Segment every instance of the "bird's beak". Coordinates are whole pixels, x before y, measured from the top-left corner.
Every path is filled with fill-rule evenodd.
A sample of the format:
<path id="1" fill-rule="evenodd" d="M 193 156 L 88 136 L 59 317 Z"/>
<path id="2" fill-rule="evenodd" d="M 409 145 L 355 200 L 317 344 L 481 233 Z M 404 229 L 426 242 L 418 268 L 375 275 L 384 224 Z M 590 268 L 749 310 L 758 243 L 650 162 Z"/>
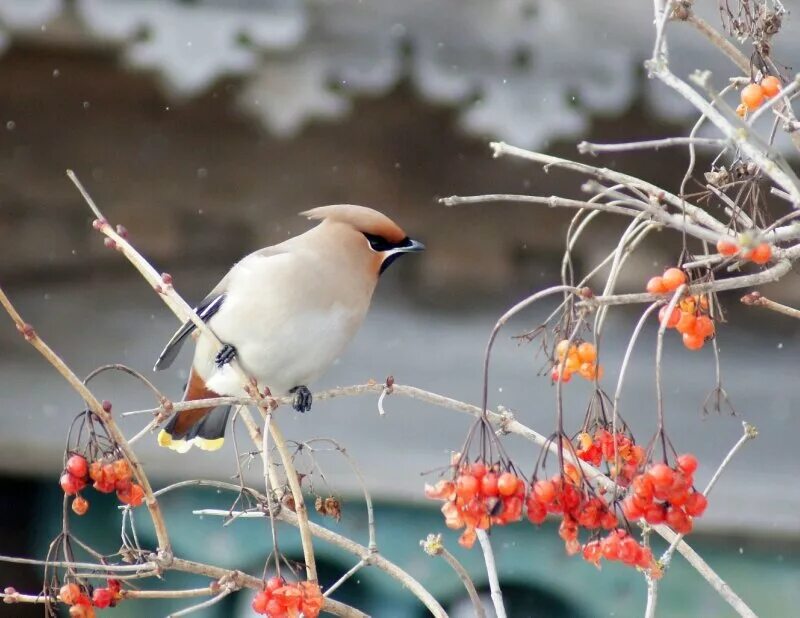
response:
<path id="1" fill-rule="evenodd" d="M 411 253 L 412 252 L 420 252 L 425 250 L 425 245 L 418 241 L 409 238 L 410 244 L 399 249 L 403 252 Z"/>

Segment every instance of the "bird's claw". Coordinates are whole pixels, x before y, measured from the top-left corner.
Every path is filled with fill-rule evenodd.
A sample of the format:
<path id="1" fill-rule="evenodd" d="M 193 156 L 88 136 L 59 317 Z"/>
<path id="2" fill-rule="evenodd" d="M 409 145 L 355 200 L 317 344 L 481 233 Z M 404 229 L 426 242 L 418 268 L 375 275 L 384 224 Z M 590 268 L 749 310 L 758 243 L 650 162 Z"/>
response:
<path id="1" fill-rule="evenodd" d="M 301 413 L 305 413 L 311 409 L 313 398 L 311 391 L 304 385 L 293 388 L 290 392 L 294 394 L 292 406 L 294 410 Z"/>
<path id="2" fill-rule="evenodd" d="M 235 347 L 229 344 L 224 344 L 222 348 L 218 353 L 215 358 L 215 363 L 218 368 L 221 368 L 225 365 L 231 362 L 237 355 L 237 351 Z"/>

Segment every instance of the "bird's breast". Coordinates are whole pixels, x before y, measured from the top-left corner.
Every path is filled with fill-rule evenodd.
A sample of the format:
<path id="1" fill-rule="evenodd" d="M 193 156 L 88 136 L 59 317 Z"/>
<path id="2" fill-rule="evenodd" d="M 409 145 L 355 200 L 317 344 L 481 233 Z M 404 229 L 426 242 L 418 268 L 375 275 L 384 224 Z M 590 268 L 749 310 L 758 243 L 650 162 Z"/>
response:
<path id="1" fill-rule="evenodd" d="M 299 309 L 283 319 L 279 319 L 267 312 L 240 316 L 230 321 L 220 320 L 210 325 L 220 339 L 236 347 L 238 360 L 245 371 L 257 379 L 260 386 L 268 386 L 274 395 L 283 395 L 296 386 L 308 384 L 320 377 L 344 350 L 363 320 L 365 313 L 338 303 L 327 309 Z M 207 360 L 214 355 L 200 349 L 214 346 L 201 338 L 198 342 L 198 355 L 205 361 L 208 387 L 218 393 L 241 394 L 241 380 L 230 367 L 219 370 Z"/>

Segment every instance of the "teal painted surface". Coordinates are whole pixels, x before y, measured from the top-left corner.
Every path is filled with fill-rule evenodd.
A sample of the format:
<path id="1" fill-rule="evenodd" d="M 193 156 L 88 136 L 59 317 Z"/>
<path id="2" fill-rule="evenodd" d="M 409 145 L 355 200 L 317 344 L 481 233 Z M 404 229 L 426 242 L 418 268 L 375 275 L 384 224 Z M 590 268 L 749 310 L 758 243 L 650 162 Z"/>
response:
<path id="1" fill-rule="evenodd" d="M 578 558 L 566 556 L 553 524 L 538 529 L 524 522 L 492 531 L 492 540 L 511 616 L 589 618 L 605 616 L 626 617 L 641 616 L 645 601 L 645 583 L 639 574 L 618 564 L 607 564 L 599 571 Z M 706 560 L 761 616 L 791 616 L 800 604 L 800 546 L 795 538 L 781 543 L 695 535 L 689 541 Z M 229 508 L 233 495 L 206 489 L 183 490 L 164 496 L 162 503 L 176 555 L 260 575 L 271 546 L 268 520 L 240 520 L 224 528 L 218 518 L 192 516 L 191 511 L 198 508 Z M 480 588 L 486 580 L 479 547 L 467 551 L 457 546 L 457 533 L 445 529 L 438 509 L 382 502 L 376 506 L 377 536 L 381 553 L 411 573 L 447 606 L 464 596 L 457 578 L 441 560 L 430 558 L 421 551 L 418 542 L 430 532 L 442 532 L 447 546 L 469 571 Z M 733 616 L 733 612 L 681 557 L 677 555 L 660 588 L 658 618 L 683 618 L 689 616 Z M 335 595 L 380 618 L 426 616 L 423 608 L 394 581 L 377 569 L 369 568 L 361 571 Z M 119 549 L 119 518 L 114 497 L 88 493 L 92 508 L 84 518 L 71 517 L 77 536 L 105 553 Z M 59 532 L 60 493 L 49 485 L 42 487 L 34 551 L 42 557 L 50 540 Z M 315 520 L 365 545 L 367 541 L 366 514 L 360 501 L 344 501 L 342 522 Z M 332 581 L 358 561 L 352 556 L 317 540 L 315 544 L 323 585 Z M 115 618 L 164 615 L 188 604 L 184 602 L 124 602 L 112 612 Z M 203 616 L 249 616 L 250 592 L 233 595 L 226 604 L 205 612 Z M 180 588 L 207 585 L 206 579 L 169 572 L 162 582 L 147 582 L 146 587 Z M 282 525 L 278 536 L 283 554 L 297 560 L 303 555 L 295 529 Z M 136 520 L 139 539 L 144 547 L 155 545 L 146 511 L 138 509 Z"/>

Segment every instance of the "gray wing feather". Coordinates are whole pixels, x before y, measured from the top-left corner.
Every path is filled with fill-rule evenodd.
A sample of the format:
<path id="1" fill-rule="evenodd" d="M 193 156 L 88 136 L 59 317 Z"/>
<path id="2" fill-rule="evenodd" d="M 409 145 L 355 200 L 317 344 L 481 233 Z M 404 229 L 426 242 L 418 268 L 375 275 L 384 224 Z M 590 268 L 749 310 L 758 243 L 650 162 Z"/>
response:
<path id="1" fill-rule="evenodd" d="M 167 344 L 159 356 L 154 367 L 154 371 L 164 370 L 172 365 L 187 337 L 196 327 L 192 321 L 188 319 L 176 332 Z M 219 310 L 223 303 L 225 298 L 224 292 L 216 290 L 207 296 L 194 310 L 205 323 Z"/>

